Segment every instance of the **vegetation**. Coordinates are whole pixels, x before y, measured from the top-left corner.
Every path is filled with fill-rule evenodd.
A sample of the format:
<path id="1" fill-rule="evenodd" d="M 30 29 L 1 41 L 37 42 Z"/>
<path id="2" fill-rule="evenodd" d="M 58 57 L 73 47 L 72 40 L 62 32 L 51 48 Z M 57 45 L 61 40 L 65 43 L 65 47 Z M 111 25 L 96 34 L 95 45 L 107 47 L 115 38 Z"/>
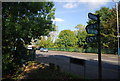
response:
<path id="1" fill-rule="evenodd" d="M 114 8 L 110 9 L 105 7 L 100 8 L 102 9 L 96 11 L 95 14 L 99 14 L 100 16 L 100 18 L 101 22 L 100 20 L 101 36 L 101 41 L 102 49 L 107 51 L 103 53 L 107 53 L 108 50 L 112 50 L 112 51 L 108 53 L 112 53 L 117 54 L 117 43 L 118 45 L 117 41 L 118 42 L 117 38 L 118 40 L 117 35 L 117 28 L 116 9 Z M 55 49 L 56 48 L 77 48 L 75 49 L 79 48 L 78 49 L 80 48 L 87 49 L 91 47 L 94 49 L 96 48 L 97 49 L 98 47 L 97 42 L 90 43 L 86 43 L 86 40 L 85 40 L 87 36 L 90 36 L 88 35 L 92 36 L 94 34 L 87 34 L 86 29 L 85 31 L 85 26 L 81 24 L 79 24 L 76 26 L 75 27 L 77 30 L 72 33 L 74 31 L 66 30 L 61 31 L 58 37 L 58 38 L 54 44 Z M 89 24 L 87 25 L 92 24 L 96 22 L 94 21 L 90 19 L 89 19 L 87 23 Z M 53 47 L 53 46 L 51 47 L 52 49 Z M 120 2 L 119 5 L 120 6 Z M 120 7 L 118 8 L 120 9 Z M 118 11 L 120 12 L 120 10 Z M 120 20 L 119 21 L 120 23 Z"/>
<path id="2" fill-rule="evenodd" d="M 66 80 L 71 79 L 84 79 L 78 75 L 72 74 L 67 72 L 61 71 L 63 70 L 59 68 L 61 67 L 55 65 L 51 63 L 47 64 L 43 64 L 35 61 L 30 61 L 26 63 L 26 66 L 22 67 L 21 70 L 17 71 L 15 75 L 7 77 L 7 78 L 16 80 L 17 81 L 21 80 L 22 79 L 33 79 L 37 80 L 35 79 L 40 80 L 49 80 L 56 79 L 64 80 L 68 79 Z"/>
<path id="3" fill-rule="evenodd" d="M 85 27 L 84 25 L 80 24 L 74 27 L 78 30 L 77 31 L 65 30 L 61 31 L 59 35 L 57 40 L 53 44 L 52 38 L 48 37 L 48 39 L 45 39 L 44 36 L 49 36 L 47 35 L 51 32 L 49 31 L 54 31 L 56 26 L 53 24 L 52 19 L 54 19 L 55 12 L 54 3 L 52 2 L 11 2 L 13 3 L 7 2 L 3 2 L 5 3 L 2 3 L 2 46 L 2 64 L 3 76 L 9 75 L 10 74 L 14 74 L 22 65 L 25 61 L 23 60 L 26 60 L 27 56 L 30 56 L 29 53 L 25 47 L 26 44 L 30 44 L 31 39 L 38 39 L 36 44 L 41 47 L 48 48 L 65 48 L 65 51 L 68 47 L 70 50 L 71 51 L 81 52 L 85 51 L 80 49 L 88 49 L 89 53 L 91 48 L 97 48 L 97 42 L 91 43 L 86 43 L 86 41 L 85 40 L 88 35 L 86 32 Z M 114 51 L 113 53 L 117 52 L 117 46 L 118 42 L 117 37 L 117 29 L 116 9 L 114 8 L 111 9 L 104 7 L 99 10 L 96 11 L 95 14 L 99 14 L 101 22 L 100 21 L 101 33 L 101 39 L 102 49 L 113 49 Z M 90 24 L 95 23 L 93 20 L 89 19 L 87 23 Z M 71 48 L 78 48 L 78 50 L 74 50 Z M 120 13 L 120 3 L 119 4 L 119 12 L 117 13 Z M 119 24 L 120 22 L 120 14 L 119 15 Z M 88 47 L 90 48 L 85 48 Z"/>
<path id="4" fill-rule="evenodd" d="M 76 47 L 76 46 L 78 39 L 76 37 L 75 33 L 72 31 L 68 30 L 65 30 L 61 31 L 58 37 L 59 37 L 59 40 L 58 38 L 56 42 L 58 46 L 58 47 L 65 48 L 72 47 Z"/>
<path id="5" fill-rule="evenodd" d="M 26 58 L 27 54 L 28 54 L 26 49 L 25 48 L 24 44 L 30 44 L 30 40 L 33 38 L 33 39 L 38 38 L 42 35 L 48 35 L 49 32 L 54 30 L 54 25 L 52 23 L 52 19 L 54 19 L 54 14 L 55 8 L 53 8 L 54 4 L 51 2 L 11 2 L 5 2 L 3 3 L 2 4 L 2 39 L 2 53 L 3 59 L 2 63 L 3 67 L 3 75 L 10 74 L 14 73 L 15 70 L 18 70 L 19 66 L 21 66 L 21 62 L 23 57 Z"/>
<path id="6" fill-rule="evenodd" d="M 60 51 L 64 51 L 73 52 L 86 53 L 98 53 L 98 49 L 90 47 L 86 47 L 88 48 L 48 48 L 49 50 Z M 115 54 L 115 53 L 114 49 L 103 49 L 101 50 L 102 54 Z"/>
<path id="7" fill-rule="evenodd" d="M 117 47 L 117 41 L 118 43 L 117 38 L 117 26 L 116 22 L 117 24 L 116 19 L 116 12 L 115 8 L 110 9 L 105 7 L 100 8 L 102 9 L 95 11 L 97 12 L 95 13 L 100 15 L 100 21 L 101 19 L 100 25 L 101 29 L 101 33 L 102 39 L 101 37 L 102 48 L 104 49 L 105 48 L 114 49 L 116 52 L 117 50 L 116 51 Z M 90 43 L 88 44 L 92 47 L 96 47 L 96 43 Z M 95 22 L 91 20 L 90 21 L 89 19 L 88 24 L 93 23 Z"/>
<path id="8" fill-rule="evenodd" d="M 86 42 L 87 33 L 85 29 L 85 26 L 81 24 L 79 24 L 74 28 L 79 29 L 75 32 L 77 33 L 78 43 L 77 42 L 78 47 L 80 47 L 84 48 L 85 47 L 87 43 Z"/>
<path id="9" fill-rule="evenodd" d="M 118 40 L 117 35 L 117 29 L 116 8 L 108 9 L 110 8 L 102 7 L 101 9 L 96 11 L 95 14 L 99 14 L 100 16 L 100 18 L 101 22 L 100 20 L 101 36 L 102 38 L 101 39 L 102 49 L 109 50 L 114 50 L 114 53 L 117 53 L 117 43 L 118 45 L 117 41 L 118 42 L 117 38 Z M 82 25 L 83 24 L 79 24 L 76 26 L 74 27 L 78 30 L 74 31 L 66 30 L 61 31 L 59 35 L 57 40 L 56 40 L 54 44 L 52 43 L 46 44 L 48 45 L 44 47 L 51 48 L 82 48 L 87 49 L 88 47 L 97 48 L 98 48 L 97 43 L 97 42 L 90 43 L 86 43 L 86 37 L 90 35 L 91 36 L 94 34 L 87 34 L 86 30 L 85 29 L 86 26 Z M 89 19 L 87 23 L 89 24 L 87 25 L 92 24 L 96 22 L 94 21 L 90 19 Z M 119 5 L 120 6 L 120 2 Z M 118 8 L 120 9 L 120 7 Z M 118 11 L 120 12 L 120 10 Z M 119 21 L 120 23 L 120 20 Z"/>
<path id="10" fill-rule="evenodd" d="M 44 48 L 50 48 L 54 46 L 53 41 L 52 42 L 51 37 L 47 37 L 46 40 L 44 36 L 42 36 L 40 40 L 38 38 L 37 44 L 39 47 Z"/>
<path id="11" fill-rule="evenodd" d="M 113 53 L 117 53 L 117 43 L 118 45 L 117 41 L 118 42 L 117 38 L 118 40 L 117 35 L 117 23 L 116 19 L 117 21 L 116 16 L 116 8 L 108 9 L 110 8 L 102 7 L 101 9 L 96 11 L 95 14 L 99 14 L 100 16 L 100 18 L 101 22 L 100 20 L 101 36 L 102 38 L 101 39 L 102 49 L 109 50 L 107 49 L 111 50 L 115 50 L 114 51 Z M 94 34 L 87 34 L 85 28 L 86 27 L 81 24 L 78 24 L 75 28 L 79 29 L 76 32 L 75 30 L 76 36 L 73 35 L 75 34 L 71 35 L 74 39 L 64 36 L 67 34 L 60 34 L 64 32 L 63 31 L 67 31 L 65 30 L 61 31 L 59 35 L 59 37 L 57 41 L 56 40 L 57 44 L 57 47 L 60 48 L 70 48 L 71 45 L 71 47 L 75 48 L 79 47 L 77 48 L 86 48 L 87 50 L 87 47 L 98 48 L 97 43 L 97 42 L 90 43 L 86 43 L 86 40 L 85 40 L 88 35 L 90 35 L 90 36 Z M 87 25 L 92 24 L 96 22 L 94 21 L 90 19 L 89 19 L 87 23 L 89 24 Z M 77 44 L 76 42 L 73 46 L 72 44 L 72 42 L 70 46 L 69 45 L 70 41 L 74 41 L 76 40 Z M 119 13 L 120 11 L 120 7 L 119 8 Z M 120 6 L 120 2 L 119 5 Z M 69 36 L 68 34 L 67 36 Z M 120 23 L 120 20 L 119 21 Z"/>

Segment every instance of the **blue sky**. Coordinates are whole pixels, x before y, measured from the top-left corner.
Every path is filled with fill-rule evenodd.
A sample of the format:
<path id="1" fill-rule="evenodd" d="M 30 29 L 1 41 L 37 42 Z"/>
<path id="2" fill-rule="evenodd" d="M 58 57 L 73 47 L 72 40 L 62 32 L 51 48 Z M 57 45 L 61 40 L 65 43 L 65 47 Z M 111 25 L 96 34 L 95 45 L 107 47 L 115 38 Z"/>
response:
<path id="1" fill-rule="evenodd" d="M 88 20 L 88 14 L 89 12 L 94 13 L 95 13 L 96 10 L 100 10 L 101 7 L 106 7 L 111 8 L 115 7 L 115 2 L 104 2 L 104 0 L 101 0 L 101 2 L 94 2 L 96 0 L 92 0 L 93 2 L 55 2 L 54 1 L 55 5 L 54 7 L 56 8 L 55 15 L 54 23 L 55 21 L 57 26 L 58 26 L 58 30 L 59 32 L 63 30 L 69 29 L 73 31 L 76 29 L 74 27 L 78 25 L 79 24 L 87 25 L 87 23 L 86 23 Z"/>

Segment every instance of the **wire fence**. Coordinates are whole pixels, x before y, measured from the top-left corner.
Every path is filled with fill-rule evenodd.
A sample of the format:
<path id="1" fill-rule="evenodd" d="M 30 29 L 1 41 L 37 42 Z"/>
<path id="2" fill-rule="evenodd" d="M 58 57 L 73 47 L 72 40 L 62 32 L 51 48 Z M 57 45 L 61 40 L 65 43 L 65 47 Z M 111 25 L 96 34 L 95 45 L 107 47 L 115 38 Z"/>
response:
<path id="1" fill-rule="evenodd" d="M 48 50 L 61 51 L 75 52 L 86 53 L 98 53 L 98 49 L 96 48 L 85 48 L 87 49 L 79 48 L 48 48 Z M 114 49 L 102 49 L 101 52 L 103 54 L 117 54 L 117 51 Z"/>

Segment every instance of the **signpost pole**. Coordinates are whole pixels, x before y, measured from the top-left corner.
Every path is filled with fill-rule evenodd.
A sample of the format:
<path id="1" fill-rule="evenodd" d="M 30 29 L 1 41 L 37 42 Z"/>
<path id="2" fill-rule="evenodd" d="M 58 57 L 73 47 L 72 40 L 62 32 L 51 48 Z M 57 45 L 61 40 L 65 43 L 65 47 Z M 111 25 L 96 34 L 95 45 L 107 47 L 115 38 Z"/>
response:
<path id="1" fill-rule="evenodd" d="M 99 72 L 98 77 L 100 81 L 102 80 L 102 69 L 101 56 L 101 37 L 100 30 L 101 32 L 100 23 L 100 15 L 94 15 L 96 14 L 89 13 L 88 16 L 89 18 L 95 21 L 97 21 L 97 23 L 91 24 L 86 26 L 86 30 L 88 34 L 97 34 L 97 36 L 91 36 L 86 38 L 86 42 L 98 42 L 98 74 Z M 99 41 L 94 40 L 96 39 Z"/>
<path id="2" fill-rule="evenodd" d="M 99 73 L 99 79 L 100 81 L 102 80 L 102 64 L 101 64 L 101 35 L 100 35 L 100 30 L 102 30 L 100 29 L 100 20 L 98 16 L 98 73 Z M 99 15 L 98 15 L 99 16 Z"/>

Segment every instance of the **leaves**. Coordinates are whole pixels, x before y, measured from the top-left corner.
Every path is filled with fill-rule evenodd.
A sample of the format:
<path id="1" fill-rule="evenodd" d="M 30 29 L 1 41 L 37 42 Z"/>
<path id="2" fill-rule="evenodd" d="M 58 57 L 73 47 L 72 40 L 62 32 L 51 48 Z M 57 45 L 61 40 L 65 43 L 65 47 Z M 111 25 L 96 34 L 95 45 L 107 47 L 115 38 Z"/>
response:
<path id="1" fill-rule="evenodd" d="M 102 39 L 101 37 L 102 48 L 106 48 L 115 49 L 117 48 L 117 30 L 116 17 L 116 13 L 115 8 L 110 9 L 105 7 L 103 7 L 99 10 L 97 10 L 95 14 L 99 14 L 100 16 L 100 21 L 101 19 L 100 23 L 101 33 Z M 95 47 L 97 46 L 93 43 L 94 44 L 91 43 L 87 43 L 91 46 Z M 94 21 L 93 20 L 89 20 L 88 24 L 94 23 Z"/>
<path id="2" fill-rule="evenodd" d="M 37 45 L 42 48 L 52 48 L 53 46 L 54 45 L 52 39 L 51 41 L 51 37 L 49 37 L 45 38 L 45 36 L 41 36 L 41 40 L 38 40 Z"/>
<path id="3" fill-rule="evenodd" d="M 49 2 L 3 2 L 2 5 L 2 23 L 3 21 L 2 28 L 2 42 L 3 44 L 2 51 L 3 49 L 2 53 L 6 61 L 4 59 L 3 62 L 4 64 L 2 65 L 7 67 L 7 69 L 2 69 L 6 71 L 7 70 L 9 71 L 8 67 L 5 65 L 9 65 L 11 61 L 10 60 L 11 58 L 13 59 L 17 57 L 11 57 L 14 54 L 18 56 L 18 54 L 22 53 L 21 57 L 24 53 L 25 56 L 25 52 L 21 52 L 25 48 L 23 48 L 18 45 L 21 43 L 16 42 L 16 39 L 23 39 L 27 45 L 28 44 L 29 44 L 32 37 L 35 38 L 40 37 L 42 35 L 48 35 L 50 31 L 54 30 L 54 27 L 52 23 L 52 18 L 53 20 L 54 16 L 55 9 L 53 8 L 54 4 L 55 3 Z M 21 53 L 13 53 L 12 48 L 14 49 L 16 48 L 20 50 L 18 51 Z M 14 60 L 11 65 L 12 68 L 14 62 Z M 6 53 L 8 57 L 4 56 Z M 21 46 L 25 47 L 24 46 L 23 43 Z M 20 59 L 22 58 L 18 59 L 16 60 L 22 60 Z M 6 62 L 7 60 L 9 62 Z M 21 49 L 19 49 L 20 47 Z M 12 69 L 14 69 L 13 67 Z"/>
<path id="4" fill-rule="evenodd" d="M 86 43 L 85 41 L 87 34 L 85 28 L 85 26 L 81 24 L 78 24 L 75 28 L 79 29 L 76 31 L 75 32 L 77 33 L 78 43 L 77 43 L 79 47 L 83 47 Z"/>
<path id="5" fill-rule="evenodd" d="M 71 47 L 75 47 L 77 43 L 78 39 L 76 37 L 75 33 L 72 31 L 68 30 L 64 30 L 60 32 L 59 37 L 59 39 L 55 42 L 59 45 L 58 46 L 63 48 L 64 47 L 68 48 Z"/>

